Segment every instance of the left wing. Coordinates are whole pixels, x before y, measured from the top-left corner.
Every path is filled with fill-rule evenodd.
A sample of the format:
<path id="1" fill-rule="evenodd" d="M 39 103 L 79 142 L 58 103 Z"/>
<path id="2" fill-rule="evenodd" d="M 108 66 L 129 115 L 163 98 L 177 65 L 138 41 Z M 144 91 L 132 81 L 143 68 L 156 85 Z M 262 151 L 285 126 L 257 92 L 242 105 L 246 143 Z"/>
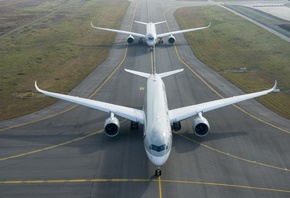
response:
<path id="1" fill-rule="evenodd" d="M 181 30 L 171 32 L 159 34 L 156 36 L 159 38 L 161 38 L 172 35 L 184 33 L 193 31 L 205 29 L 209 27 L 210 27 L 211 23 L 208 25 L 208 26 L 196 28 Z"/>
<path id="2" fill-rule="evenodd" d="M 275 85 L 271 89 L 263 91 L 247 94 L 242 95 L 238 96 L 234 96 L 229 98 L 225 98 L 212 101 L 199 104 L 180 108 L 169 110 L 169 116 L 171 123 L 180 121 L 188 118 L 198 114 L 198 113 L 202 113 L 214 110 L 223 107 L 236 103 L 250 99 L 260 96 L 265 95 L 275 90 L 277 85 L 277 81 L 275 81 Z"/>
<path id="3" fill-rule="evenodd" d="M 130 35 L 136 36 L 140 38 L 144 38 L 145 36 L 146 35 L 134 32 L 127 31 L 121 30 L 111 29 L 109 28 L 95 27 L 91 22 L 91 26 L 96 29 L 108 31 L 118 33 Z"/>
<path id="4" fill-rule="evenodd" d="M 141 110 L 136 109 L 118 105 L 110 104 L 111 103 L 102 102 L 84 98 L 80 98 L 75 96 L 72 96 L 61 94 L 50 92 L 39 89 L 36 82 L 35 83 L 35 88 L 40 92 L 48 96 L 49 96 L 74 103 L 105 112 L 110 113 L 114 113 L 114 114 L 130 120 L 136 122 L 140 122 L 138 123 L 144 124 L 144 112 Z"/>

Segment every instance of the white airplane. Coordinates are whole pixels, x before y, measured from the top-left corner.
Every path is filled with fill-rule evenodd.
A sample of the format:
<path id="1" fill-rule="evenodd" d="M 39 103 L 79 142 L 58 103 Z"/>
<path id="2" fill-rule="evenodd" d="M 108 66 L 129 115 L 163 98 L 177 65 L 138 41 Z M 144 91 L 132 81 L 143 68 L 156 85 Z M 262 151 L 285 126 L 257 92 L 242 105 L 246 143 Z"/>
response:
<path id="1" fill-rule="evenodd" d="M 172 44 L 174 43 L 176 39 L 173 35 L 179 34 L 187 32 L 199 30 L 203 29 L 208 28 L 211 24 L 205 27 L 194 28 L 190 29 L 183 30 L 179 30 L 171 32 L 159 34 L 157 34 L 156 29 L 156 25 L 167 22 L 163 21 L 154 23 L 150 22 L 148 23 L 137 21 L 134 22 L 141 24 L 146 25 L 146 34 L 142 34 L 133 32 L 120 30 L 112 29 L 108 28 L 96 27 L 91 23 L 91 26 L 96 29 L 108 31 L 125 34 L 129 35 L 126 41 L 130 44 L 134 42 L 134 38 L 133 36 L 139 37 L 139 42 L 137 43 L 141 44 L 145 41 L 146 42 L 148 46 L 153 47 L 157 43 L 162 44 L 163 42 L 163 37 L 165 37 L 169 36 L 168 41 L 171 45 Z"/>
<path id="2" fill-rule="evenodd" d="M 135 129 L 138 128 L 138 123 L 143 124 L 144 128 L 144 146 L 147 156 L 153 164 L 157 166 L 155 173 L 156 176 L 160 176 L 161 172 L 160 168 L 167 160 L 170 154 L 172 146 L 172 130 L 176 131 L 181 129 L 181 121 L 191 117 L 195 116 L 192 126 L 196 135 L 202 137 L 208 134 L 210 127 L 206 118 L 204 118 L 202 114 L 219 108 L 250 99 L 267 94 L 276 89 L 277 84 L 276 80 L 273 88 L 263 91 L 226 98 L 216 100 L 184 107 L 170 110 L 168 109 L 166 91 L 162 78 L 164 78 L 183 71 L 183 69 L 157 74 L 156 71 L 156 67 L 154 66 L 153 74 L 146 73 L 125 69 L 125 71 L 145 78 L 147 79 L 147 86 L 143 109 L 137 109 L 94 100 L 45 91 L 38 88 L 36 81 L 35 86 L 38 91 L 48 96 L 64 100 L 108 113 L 111 115 L 105 120 L 104 127 L 104 131 L 107 136 L 112 137 L 116 136 L 119 132 L 120 122 L 115 116 L 119 116 L 131 121 L 131 129 Z"/>

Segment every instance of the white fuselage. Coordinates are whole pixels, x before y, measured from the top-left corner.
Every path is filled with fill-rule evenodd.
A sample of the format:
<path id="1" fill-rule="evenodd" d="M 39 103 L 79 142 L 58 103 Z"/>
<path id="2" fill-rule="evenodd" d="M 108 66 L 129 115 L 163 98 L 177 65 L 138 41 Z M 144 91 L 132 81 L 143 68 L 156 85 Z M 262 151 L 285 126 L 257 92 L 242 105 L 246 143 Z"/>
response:
<path id="1" fill-rule="evenodd" d="M 150 22 L 148 24 L 147 22 L 146 29 L 146 35 L 145 40 L 148 46 L 153 47 L 156 43 L 157 38 L 156 27 L 154 23 Z"/>
<path id="2" fill-rule="evenodd" d="M 147 85 L 144 109 L 145 115 L 146 117 L 144 125 L 144 145 L 147 156 L 154 165 L 159 166 L 163 165 L 167 160 L 170 154 L 171 149 L 172 145 L 172 135 L 170 122 L 168 114 L 168 109 L 166 93 L 164 84 L 162 80 L 158 74 L 149 76 L 147 81 Z"/>

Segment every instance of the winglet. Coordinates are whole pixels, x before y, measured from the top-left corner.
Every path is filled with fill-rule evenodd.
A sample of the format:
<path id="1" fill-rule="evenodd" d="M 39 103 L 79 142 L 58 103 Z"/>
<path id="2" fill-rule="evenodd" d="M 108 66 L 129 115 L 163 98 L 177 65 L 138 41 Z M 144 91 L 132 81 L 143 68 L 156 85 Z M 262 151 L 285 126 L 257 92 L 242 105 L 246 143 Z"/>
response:
<path id="1" fill-rule="evenodd" d="M 35 81 L 35 87 L 38 92 L 45 94 L 48 92 L 41 89 L 37 86 L 37 81 Z"/>
<path id="2" fill-rule="evenodd" d="M 92 23 L 91 21 L 91 26 L 92 28 L 96 28 Z"/>
<path id="3" fill-rule="evenodd" d="M 38 88 L 37 83 L 37 81 L 35 81 L 35 87 L 38 92 L 41 92 L 42 90 Z"/>
<path id="4" fill-rule="evenodd" d="M 272 89 L 270 90 L 273 91 L 276 89 L 277 85 L 277 80 L 275 80 L 275 83 Z"/>

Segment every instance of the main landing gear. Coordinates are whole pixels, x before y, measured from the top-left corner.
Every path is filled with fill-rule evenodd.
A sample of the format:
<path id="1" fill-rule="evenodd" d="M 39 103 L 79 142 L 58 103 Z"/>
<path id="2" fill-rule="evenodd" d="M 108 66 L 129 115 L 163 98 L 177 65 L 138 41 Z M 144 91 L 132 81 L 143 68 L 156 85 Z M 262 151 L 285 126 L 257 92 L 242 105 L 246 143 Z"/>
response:
<path id="1" fill-rule="evenodd" d="M 160 167 L 157 167 L 156 171 L 155 169 L 155 176 L 161 176 L 161 171 Z"/>
<path id="2" fill-rule="evenodd" d="M 130 128 L 134 130 L 137 130 L 138 128 L 138 122 L 131 121 L 131 125 Z"/>

